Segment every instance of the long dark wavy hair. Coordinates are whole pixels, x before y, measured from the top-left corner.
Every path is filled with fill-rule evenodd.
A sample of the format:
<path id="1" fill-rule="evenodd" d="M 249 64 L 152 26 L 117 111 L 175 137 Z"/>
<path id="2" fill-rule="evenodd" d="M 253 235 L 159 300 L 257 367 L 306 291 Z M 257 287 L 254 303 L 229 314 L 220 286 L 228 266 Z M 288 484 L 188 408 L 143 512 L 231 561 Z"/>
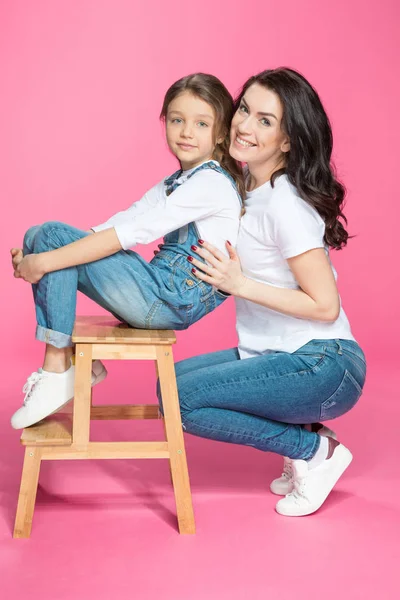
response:
<path id="1" fill-rule="evenodd" d="M 342 222 L 347 226 L 347 220 L 342 211 L 346 189 L 337 179 L 331 159 L 333 142 L 331 126 L 318 94 L 305 78 L 294 70 L 284 67 L 271 70 L 266 70 L 250 78 L 244 85 L 235 103 L 235 111 L 239 108 L 241 100 L 248 88 L 254 84 L 258 84 L 276 93 L 280 99 L 283 108 L 282 129 L 290 139 L 290 149 L 285 155 L 285 166 L 274 172 L 270 182 L 272 186 L 279 175 L 286 173 L 288 179 L 296 188 L 301 198 L 317 210 L 325 223 L 325 243 L 332 248 L 340 249 L 346 245 L 349 236 Z"/>
<path id="2" fill-rule="evenodd" d="M 211 106 L 215 113 L 216 119 L 213 135 L 215 147 L 212 159 L 217 160 L 220 164 L 234 179 L 241 197 L 244 199 L 245 195 L 245 186 L 243 172 L 240 163 L 230 156 L 229 152 L 230 140 L 230 126 L 234 111 L 234 102 L 232 96 L 220 80 L 213 75 L 201 73 L 196 73 L 184 77 L 174 83 L 167 91 L 165 95 L 160 117 L 164 122 L 166 118 L 169 105 L 176 97 L 186 91 L 201 99 Z M 223 139 L 222 143 L 217 143 L 217 139 Z"/>

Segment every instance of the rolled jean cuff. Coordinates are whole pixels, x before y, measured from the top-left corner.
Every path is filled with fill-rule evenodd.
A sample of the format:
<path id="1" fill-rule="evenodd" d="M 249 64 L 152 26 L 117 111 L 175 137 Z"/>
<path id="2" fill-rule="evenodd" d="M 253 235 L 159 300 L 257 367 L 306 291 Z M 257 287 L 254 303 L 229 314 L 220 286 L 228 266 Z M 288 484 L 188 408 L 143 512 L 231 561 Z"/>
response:
<path id="1" fill-rule="evenodd" d="M 72 340 L 72 336 L 64 333 L 58 332 L 52 330 L 39 325 L 37 325 L 36 332 L 36 339 L 51 345 L 57 348 L 64 348 L 73 346 Z"/>

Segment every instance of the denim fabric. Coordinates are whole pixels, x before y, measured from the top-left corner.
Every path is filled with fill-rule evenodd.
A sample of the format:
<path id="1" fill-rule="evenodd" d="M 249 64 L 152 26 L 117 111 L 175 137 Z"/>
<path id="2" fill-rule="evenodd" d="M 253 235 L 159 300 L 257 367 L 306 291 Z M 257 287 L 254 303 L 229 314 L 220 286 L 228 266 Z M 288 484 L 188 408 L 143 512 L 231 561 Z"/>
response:
<path id="1" fill-rule="evenodd" d="M 226 295 L 193 276 L 187 256 L 192 253 L 191 246 L 198 243 L 199 234 L 194 223 L 190 224 L 166 236 L 160 253 L 148 264 L 137 252 L 126 250 L 94 262 L 46 274 L 38 283 L 32 286 L 35 302 L 37 322 L 36 338 L 59 348 L 71 346 L 71 336 L 75 320 L 77 289 L 122 321 L 136 328 L 155 329 L 185 329 L 216 308 L 226 299 Z M 30 228 L 24 238 L 24 254 L 44 252 L 59 248 L 90 234 L 60 222 L 48 222 L 43 225 Z M 218 170 L 233 181 L 229 174 L 213 163 L 206 163 L 191 173 L 207 168 Z M 181 173 L 177 173 L 166 181 L 168 194 L 176 188 L 174 181 Z"/>
<path id="2" fill-rule="evenodd" d="M 312 340 L 294 353 L 276 352 L 242 360 L 239 356 L 237 349 L 233 349 L 199 356 L 177 363 L 176 368 L 177 381 L 183 426 L 186 432 L 203 437 L 221 441 L 252 446 L 260 450 L 274 452 L 291 458 L 308 460 L 314 456 L 319 446 L 319 436 L 305 429 L 301 425 L 332 419 L 344 414 L 354 406 L 361 395 L 366 375 L 366 366 L 364 354 L 356 342 L 349 340 Z M 162 407 L 159 389 L 158 391 L 161 411 Z"/>

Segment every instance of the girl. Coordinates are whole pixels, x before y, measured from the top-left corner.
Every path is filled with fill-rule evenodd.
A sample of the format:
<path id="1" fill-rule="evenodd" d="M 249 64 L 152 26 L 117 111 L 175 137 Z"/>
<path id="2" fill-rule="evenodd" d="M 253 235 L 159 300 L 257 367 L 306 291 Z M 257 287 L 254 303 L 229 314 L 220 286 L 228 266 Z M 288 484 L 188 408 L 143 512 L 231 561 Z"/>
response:
<path id="1" fill-rule="evenodd" d="M 71 337 L 75 319 L 77 289 L 82 292 L 121 320 L 137 328 L 162 329 L 185 329 L 221 304 L 227 298 L 218 289 L 193 277 L 186 259 L 198 237 L 207 237 L 223 252 L 225 238 L 230 237 L 236 240 L 241 209 L 240 193 L 244 188 L 240 167 L 229 154 L 229 127 L 233 112 L 233 99 L 218 78 L 200 73 L 183 78 L 172 85 L 166 93 L 160 117 L 165 121 L 168 147 L 180 162 L 180 170 L 160 182 L 129 208 L 113 216 L 106 222 L 93 228 L 92 234 L 58 222 L 51 222 L 29 229 L 25 236 L 23 252 L 12 249 L 15 275 L 33 284 L 37 321 L 36 338 L 47 343 L 43 367 L 29 377 L 24 387 L 25 397 L 23 405 L 10 420 L 14 428 L 22 428 L 33 424 L 55 411 L 72 399 L 74 386 L 74 367 L 71 363 Z M 149 243 L 164 235 L 164 243 L 159 254 L 149 263 L 136 253 L 127 249 L 139 243 Z M 92 378 L 93 386 L 106 376 L 105 368 L 96 361 Z"/>
<path id="2" fill-rule="evenodd" d="M 262 72 L 246 82 L 238 99 L 231 129 L 231 157 L 248 164 L 246 212 L 242 218 L 236 252 L 227 241 L 228 257 L 213 245 L 199 240 L 198 259 L 192 257 L 193 273 L 201 281 L 236 296 L 238 348 L 197 357 L 178 363 L 176 370 L 183 424 L 187 432 L 213 439 L 252 446 L 260 450 L 278 453 L 285 457 L 283 476 L 271 483 L 271 492 L 285 496 L 275 507 L 282 515 L 295 516 L 311 514 L 319 508 L 352 459 L 350 451 L 336 440 L 333 432 L 319 423 L 342 415 L 354 406 L 362 393 L 366 371 L 364 354 L 352 334 L 336 288 L 336 274 L 329 260 L 328 248 L 340 249 L 346 244 L 348 235 L 340 219 L 346 222 L 341 209 L 345 192 L 331 168 L 332 137 L 330 125 L 317 93 L 303 77 L 293 70 L 281 68 Z"/>

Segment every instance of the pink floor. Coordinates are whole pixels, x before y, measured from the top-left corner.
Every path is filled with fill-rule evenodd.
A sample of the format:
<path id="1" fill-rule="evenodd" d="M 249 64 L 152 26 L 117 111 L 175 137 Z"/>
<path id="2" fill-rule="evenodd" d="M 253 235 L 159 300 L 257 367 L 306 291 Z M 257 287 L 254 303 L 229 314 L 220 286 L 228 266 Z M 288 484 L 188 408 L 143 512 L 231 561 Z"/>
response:
<path id="1" fill-rule="evenodd" d="M 353 450 L 354 461 L 321 510 L 311 517 L 292 519 L 279 516 L 274 511 L 275 498 L 268 490 L 268 482 L 279 472 L 280 460 L 276 455 L 266 455 L 245 447 L 230 446 L 186 436 L 187 449 L 197 527 L 196 536 L 179 536 L 177 532 L 172 491 L 169 481 L 167 463 L 163 461 L 141 461 L 45 462 L 42 467 L 32 534 L 30 540 L 13 540 L 11 536 L 17 498 L 23 453 L 18 434 L 8 426 L 8 417 L 15 399 L 15 379 L 2 380 L 3 410 L 0 414 L 2 449 L 0 461 L 1 492 L 0 537 L 1 592 L 3 598 L 51 599 L 142 600 L 211 600 L 318 599 L 398 599 L 400 519 L 398 455 L 399 377 L 394 364 L 388 367 L 371 365 L 364 396 L 353 412 L 334 423 L 340 439 Z M 156 422 L 93 424 L 94 439 L 128 439 L 133 427 L 137 437 L 161 436 L 160 424 Z M 104 385 L 105 392 L 113 387 L 112 372 Z"/>

